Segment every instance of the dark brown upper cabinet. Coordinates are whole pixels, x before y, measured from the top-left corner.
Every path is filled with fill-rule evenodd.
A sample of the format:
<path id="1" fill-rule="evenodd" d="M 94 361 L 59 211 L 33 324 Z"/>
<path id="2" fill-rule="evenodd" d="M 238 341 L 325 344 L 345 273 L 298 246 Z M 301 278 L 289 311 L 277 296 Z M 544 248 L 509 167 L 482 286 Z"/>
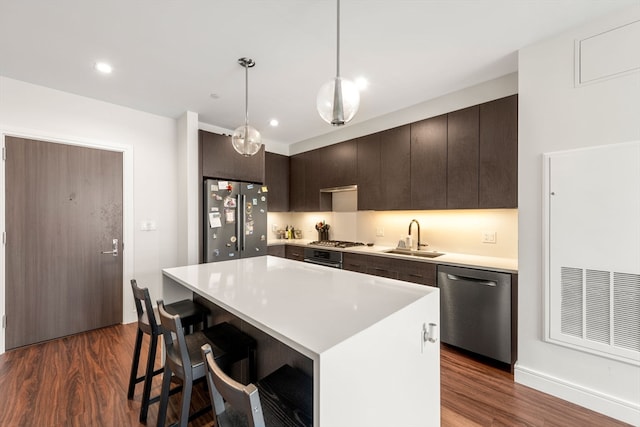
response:
<path id="1" fill-rule="evenodd" d="M 479 106 L 474 106 L 453 112 L 448 114 L 447 175 L 447 209 L 453 209 L 478 208 L 478 181 L 479 137 Z"/>
<path id="2" fill-rule="evenodd" d="M 265 183 L 268 189 L 268 212 L 285 212 L 289 211 L 289 180 L 290 176 L 289 157 L 287 156 L 266 152 L 265 155 Z"/>
<path id="3" fill-rule="evenodd" d="M 247 157 L 241 155 L 235 151 L 232 145 L 231 137 L 200 130 L 199 133 L 199 142 L 202 176 L 209 178 L 216 178 L 257 183 L 264 183 L 265 173 L 265 150 L 263 145 L 258 153 L 253 156 Z"/>
<path id="4" fill-rule="evenodd" d="M 357 147 L 357 178 L 358 192 L 357 196 L 358 210 L 372 210 L 381 209 L 384 204 L 382 199 L 381 182 L 381 164 L 380 133 L 370 134 L 356 139 Z"/>
<path id="5" fill-rule="evenodd" d="M 378 209 L 383 210 L 406 210 L 411 209 L 411 176 L 410 125 L 405 125 L 380 132 L 381 186 L 381 194 L 383 205 Z"/>
<path id="6" fill-rule="evenodd" d="M 412 209 L 446 209 L 447 205 L 447 115 L 442 115 L 411 124 L 411 205 Z"/>
<path id="7" fill-rule="evenodd" d="M 290 160 L 290 210 L 299 212 L 310 211 L 322 211 L 331 210 L 331 193 L 320 193 L 320 180 L 321 170 L 319 150 L 313 150 L 292 156 Z"/>
<path id="8" fill-rule="evenodd" d="M 319 182 L 320 188 L 329 188 L 355 184 L 357 177 L 357 144 L 356 140 L 350 140 L 324 147 L 318 150 L 319 175 Z"/>
<path id="9" fill-rule="evenodd" d="M 508 97 L 485 103 L 480 105 L 479 174 L 479 208 L 517 208 L 518 167 L 518 99 L 516 94 Z"/>

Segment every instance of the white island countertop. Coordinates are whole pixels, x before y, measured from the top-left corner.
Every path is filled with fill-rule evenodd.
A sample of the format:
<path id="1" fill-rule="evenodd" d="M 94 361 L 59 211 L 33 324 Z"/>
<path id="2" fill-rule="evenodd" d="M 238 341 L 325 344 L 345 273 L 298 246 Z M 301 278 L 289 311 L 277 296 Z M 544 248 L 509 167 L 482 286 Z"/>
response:
<path id="1" fill-rule="evenodd" d="M 270 256 L 250 258 L 164 269 L 165 294 L 172 287 L 186 288 L 222 308 L 309 358 L 313 364 L 313 397 L 314 427 L 366 426 L 370 427 L 405 426 L 437 426 L 440 422 L 440 349 L 438 326 L 440 322 L 439 289 L 420 285 Z M 278 356 L 273 346 L 258 346 L 258 358 Z"/>
<path id="2" fill-rule="evenodd" d="M 316 357 L 335 345 L 356 334 L 423 297 L 439 290 L 426 286 L 416 285 L 401 281 L 372 276 L 269 256 L 258 257 L 164 269 L 164 275 L 271 335 L 311 358 Z"/>

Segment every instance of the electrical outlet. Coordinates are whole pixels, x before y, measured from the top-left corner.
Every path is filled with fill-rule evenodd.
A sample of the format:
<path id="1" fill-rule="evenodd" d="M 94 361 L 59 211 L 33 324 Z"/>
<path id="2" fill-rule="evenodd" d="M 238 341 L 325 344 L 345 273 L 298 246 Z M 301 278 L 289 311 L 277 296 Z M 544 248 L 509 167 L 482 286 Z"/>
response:
<path id="1" fill-rule="evenodd" d="M 495 244 L 496 242 L 496 232 L 494 231 L 486 231 L 482 232 L 482 238 L 481 242 L 484 243 L 488 243 Z"/>
<path id="2" fill-rule="evenodd" d="M 379 237 L 384 237 L 384 228 L 382 227 L 377 227 L 376 230 L 376 236 Z"/>

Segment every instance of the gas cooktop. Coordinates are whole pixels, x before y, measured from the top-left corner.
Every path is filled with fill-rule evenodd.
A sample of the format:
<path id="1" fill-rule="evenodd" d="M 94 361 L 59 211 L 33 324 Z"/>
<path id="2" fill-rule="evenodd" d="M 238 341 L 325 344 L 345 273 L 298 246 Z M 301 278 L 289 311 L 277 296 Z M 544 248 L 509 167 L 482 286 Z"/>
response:
<path id="1" fill-rule="evenodd" d="M 364 246 L 364 243 L 360 242 L 339 241 L 335 240 L 323 240 L 319 241 L 313 241 L 308 244 L 311 245 L 329 247 L 345 248 L 357 246 Z"/>

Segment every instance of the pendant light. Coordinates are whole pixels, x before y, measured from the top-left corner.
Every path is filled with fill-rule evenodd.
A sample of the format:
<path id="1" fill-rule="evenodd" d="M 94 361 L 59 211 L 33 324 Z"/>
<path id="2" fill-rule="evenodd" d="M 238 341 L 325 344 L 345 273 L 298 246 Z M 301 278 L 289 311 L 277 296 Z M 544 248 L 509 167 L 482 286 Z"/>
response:
<path id="1" fill-rule="evenodd" d="M 240 154 L 246 157 L 255 155 L 261 149 L 261 136 L 259 132 L 248 124 L 248 69 L 254 67 L 255 63 L 252 59 L 243 57 L 243 58 L 238 59 L 238 63 L 245 68 L 245 123 L 234 131 L 232 138 L 232 144 L 235 150 Z"/>
<path id="2" fill-rule="evenodd" d="M 360 97 L 357 86 L 351 81 L 340 77 L 340 0 L 337 0 L 337 43 L 336 76 L 334 79 L 324 84 L 319 90 L 317 98 L 317 110 L 323 120 L 335 126 L 343 125 L 351 120 L 359 109 Z"/>

